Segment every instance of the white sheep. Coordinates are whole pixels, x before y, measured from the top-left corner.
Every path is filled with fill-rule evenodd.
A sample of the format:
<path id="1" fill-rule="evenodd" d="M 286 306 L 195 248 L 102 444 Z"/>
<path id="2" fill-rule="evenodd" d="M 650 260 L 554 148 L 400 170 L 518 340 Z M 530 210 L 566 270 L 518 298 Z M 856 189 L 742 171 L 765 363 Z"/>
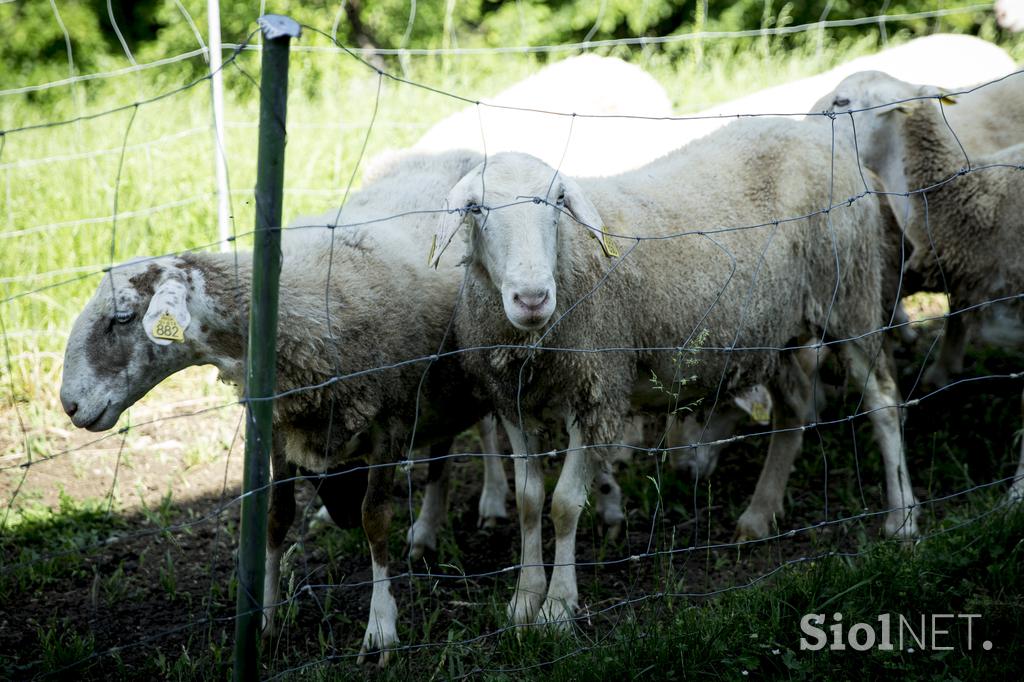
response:
<path id="1" fill-rule="evenodd" d="M 351 199 L 343 209 L 311 222 L 322 226 L 288 230 L 283 249 L 277 351 L 277 391 L 295 391 L 274 401 L 273 480 L 268 532 L 265 616 L 272 625 L 283 544 L 294 515 L 293 477 L 297 469 L 314 474 L 355 469 L 357 473 L 313 479 L 334 520 L 343 524 L 361 521 L 370 545 L 374 583 L 362 654 L 380 649 L 382 666 L 397 640 L 397 610 L 388 579 L 388 529 L 391 516 L 393 464 L 405 458 L 413 445 L 431 445 L 431 455 L 446 455 L 452 438 L 487 413 L 486 404 L 473 399 L 473 389 L 454 359 L 396 364 L 438 353 L 447 335 L 461 277 L 452 267 L 444 278 L 428 271 L 417 246 L 433 229 L 438 198 L 481 158 L 472 152 L 410 156 Z M 61 391 L 62 404 L 76 426 L 96 431 L 112 428 L 122 412 L 168 375 L 195 364 L 214 364 L 226 381 L 243 386 L 252 255 L 228 254 L 201 252 L 136 261 L 111 269 L 76 321 L 68 340 Z M 359 374 L 307 391 L 328 379 L 380 367 L 389 369 Z M 329 230 L 324 224 L 362 224 L 354 228 Z M 351 459 L 365 454 L 369 470 Z M 176 334 L 159 334 L 159 325 L 173 330 Z M 441 476 L 432 465 L 432 479 Z"/>
<path id="2" fill-rule="evenodd" d="M 1024 294 L 1024 251 L 1021 239 L 1024 229 L 1024 144 L 1016 144 L 992 153 L 970 155 L 970 162 L 949 132 L 947 107 L 939 97 L 905 102 L 885 110 L 891 125 L 882 128 L 878 144 L 891 145 L 902 160 L 904 177 L 911 187 L 926 190 L 927 211 L 913 210 L 905 227 L 908 238 L 916 245 L 909 266 L 919 271 L 939 272 L 949 291 L 951 309 L 958 310 L 977 305 L 981 339 L 987 343 L 1019 349 L 1024 348 L 1024 311 L 1020 305 Z M 1015 481 L 1009 495 L 1014 500 L 1024 499 L 1024 447 L 1023 443 Z M 1024 74 L 1012 77 L 1024 84 Z M 986 304 L 1007 297 L 1009 301 Z"/>
<path id="3" fill-rule="evenodd" d="M 669 151 L 706 135 L 733 121 L 736 115 L 775 113 L 798 114 L 814 110 L 813 103 L 853 72 L 875 69 L 909 81 L 935 83 L 951 89 L 1004 75 L 1014 68 L 1013 60 L 1000 47 L 971 35 L 935 34 L 849 61 L 824 73 L 769 88 L 687 115 L 695 120 L 675 121 L 669 98 L 659 84 L 641 68 L 616 59 L 585 55 L 558 62 L 493 97 L 480 100 L 497 106 L 470 106 L 436 124 L 413 147 L 424 152 L 468 147 L 481 152 L 517 151 L 532 154 L 567 174 L 578 176 L 602 176 L 638 168 Z M 561 116 L 499 107 L 515 107 L 567 114 L 595 114 L 599 116 Z M 645 117 L 639 119 L 602 117 L 608 114 Z"/>
<path id="4" fill-rule="evenodd" d="M 533 154 L 571 174 L 606 174 L 630 168 L 651 157 L 653 149 L 662 150 L 663 142 L 654 143 L 651 149 L 641 149 L 635 142 L 642 137 L 647 120 L 603 116 L 671 117 L 671 101 L 662 86 L 643 69 L 617 58 L 583 55 L 560 60 L 484 101 L 488 105 L 467 107 L 436 123 L 412 148 L 425 153 L 467 148 L 491 154 L 503 151 L 518 151 Z M 487 458 L 482 496 L 480 500 L 481 524 L 488 527 L 506 516 L 504 501 L 507 488 L 502 459 Z M 599 472 L 597 515 L 612 538 L 617 534 L 624 516 L 621 506 L 621 489 L 609 470 Z M 404 152 L 391 152 L 371 160 L 367 180 L 391 165 L 392 153 L 400 160 Z M 542 112 L 575 112 L 600 115 L 574 119 Z M 435 499 L 434 489 L 428 486 L 424 507 Z M 441 518 L 440 511 L 419 518 Z M 715 430 L 723 432 L 724 423 Z"/>
<path id="5" fill-rule="evenodd" d="M 837 135 L 852 143 L 855 135 L 862 164 L 877 174 L 885 191 L 897 194 L 919 189 L 905 174 L 901 144 L 893 143 L 892 134 L 896 130 L 891 113 L 899 108 L 884 106 L 913 98 L 938 94 L 942 90 L 938 86 L 909 83 L 878 71 L 865 71 L 849 76 L 816 103 L 813 109 L 839 114 L 852 111 L 856 113 L 838 116 L 833 125 L 825 117 L 814 117 L 820 122 L 834 126 Z M 1013 75 L 991 83 L 975 85 L 955 98 L 956 105 L 944 108 L 948 124 L 938 132 L 946 143 L 955 144 L 958 140 L 970 158 L 1008 147 L 1024 139 L 1024 77 Z M 945 332 L 936 360 L 927 369 L 921 380 L 927 387 L 945 386 L 951 377 L 961 372 L 968 331 L 965 315 L 959 314 L 947 319 Z M 897 220 L 901 223 L 914 220 L 924 208 L 919 196 L 897 196 L 890 197 Z M 943 291 L 943 282 L 918 270 L 905 282 L 904 291 L 908 294 L 931 278 L 930 289 Z M 911 239 L 916 262 L 921 263 L 932 247 L 922 233 L 919 240 Z"/>
<path id="6" fill-rule="evenodd" d="M 782 510 L 782 492 L 800 442 L 810 387 L 792 352 L 775 352 L 807 337 L 849 339 L 837 349 L 859 387 L 885 462 L 889 511 L 884 525 L 888 534 L 911 538 L 916 532 L 916 504 L 903 455 L 896 386 L 881 358 L 880 338 L 867 332 L 883 326 L 884 207 L 877 197 L 867 196 L 829 208 L 829 197 L 843 203 L 864 188 L 852 163 L 832 164 L 830 144 L 817 127 L 780 119 L 760 119 L 733 125 L 639 170 L 610 178 L 573 180 L 534 158 L 519 154 L 495 155 L 469 173 L 448 194 L 450 210 L 435 235 L 434 264 L 460 227 L 467 224 L 467 283 L 456 316 L 457 343 L 466 349 L 501 344 L 497 349 L 462 354 L 464 367 L 487 389 L 515 450 L 516 495 L 523 544 L 519 580 L 508 610 L 514 621 L 568 623 L 576 610 L 575 537 L 578 518 L 602 454 L 597 444 L 618 442 L 629 409 L 669 410 L 696 393 L 717 399 L 765 381 L 774 399 L 773 432 L 762 478 L 739 524 L 741 533 L 763 537 Z M 544 496 L 538 433 L 553 428 L 566 428 L 570 442 L 550 507 L 557 543 L 550 587 L 544 573 L 540 525 Z M 692 381 L 680 383 L 680 360 L 693 353 L 699 362 Z M 725 349 L 757 347 L 752 351 L 702 352 L 696 347 Z M 618 352 L 564 352 L 559 350 L 638 349 Z M 652 371 L 659 379 L 660 389 L 649 380 Z"/>
<path id="7" fill-rule="evenodd" d="M 633 147 L 629 156 L 621 159 L 632 164 L 620 163 L 610 172 L 621 172 L 653 161 L 664 153 L 707 135 L 735 120 L 737 116 L 772 114 L 789 114 L 798 119 L 806 112 L 820 111 L 814 103 L 852 73 L 868 70 L 882 71 L 906 81 L 933 83 L 949 88 L 957 88 L 1002 76 L 1014 70 L 1014 62 L 1006 52 L 994 44 L 972 36 L 949 34 L 936 34 L 915 39 L 873 54 L 851 60 L 823 73 L 757 91 L 699 111 L 682 114 L 686 120 L 650 120 L 641 125 L 631 125 L 628 143 Z M 588 125 L 598 126 L 604 123 L 591 123 L 586 119 L 576 119 L 574 131 L 584 122 Z M 580 175 L 601 175 L 607 172 L 590 171 L 585 167 L 580 170 Z M 619 148 L 613 139 L 599 143 L 594 149 L 613 143 L 612 151 Z M 538 155 L 553 166 L 548 157 Z M 578 106 L 571 111 L 582 111 Z"/>
<path id="8" fill-rule="evenodd" d="M 440 151 L 457 148 L 468 148 L 491 154 L 503 151 L 518 151 L 532 154 L 570 174 L 600 175 L 617 172 L 645 163 L 651 151 L 634 144 L 648 122 L 624 118 L 596 118 L 553 115 L 548 112 L 656 117 L 673 115 L 670 99 L 662 86 L 643 69 L 617 58 L 583 55 L 558 61 L 490 98 L 482 98 L 486 105 L 470 106 L 444 119 L 429 130 L 412 148 L 421 151 Z"/>

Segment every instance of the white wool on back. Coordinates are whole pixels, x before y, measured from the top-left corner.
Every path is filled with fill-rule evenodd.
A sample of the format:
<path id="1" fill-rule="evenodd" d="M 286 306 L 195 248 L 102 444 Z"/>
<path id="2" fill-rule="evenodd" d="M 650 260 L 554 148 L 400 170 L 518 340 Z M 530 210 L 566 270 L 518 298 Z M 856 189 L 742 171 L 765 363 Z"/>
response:
<path id="1" fill-rule="evenodd" d="M 586 118 L 481 106 L 470 106 L 438 122 L 413 147 L 421 151 L 442 151 L 460 147 L 490 154 L 505 151 L 520 151 L 536 156 L 552 166 L 574 175 L 606 175 L 641 165 L 651 157 L 649 150 L 637 146 L 634 141 L 649 121 L 624 118 Z M 671 102 L 663 87 L 643 69 L 616 58 L 584 55 L 559 61 L 494 96 L 481 100 L 489 104 L 564 113 L 655 117 L 672 115 Z"/>

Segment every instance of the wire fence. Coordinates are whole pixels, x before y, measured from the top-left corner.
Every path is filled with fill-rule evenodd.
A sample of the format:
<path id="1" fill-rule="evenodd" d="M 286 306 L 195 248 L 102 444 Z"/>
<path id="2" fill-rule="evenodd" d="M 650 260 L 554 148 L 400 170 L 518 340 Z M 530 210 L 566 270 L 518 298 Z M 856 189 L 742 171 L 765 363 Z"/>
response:
<path id="1" fill-rule="evenodd" d="M 835 241 L 842 212 L 892 199 L 895 220 L 920 227 L 929 239 L 943 231 L 942 198 L 975 178 L 998 178 L 985 186 L 1018 183 L 1024 155 L 978 154 L 961 143 L 968 131 L 951 124 L 942 108 L 945 127 L 963 153 L 963 161 L 918 186 L 891 191 L 869 170 L 857 131 L 869 128 L 869 116 L 918 101 L 925 107 L 950 96 L 965 102 L 1001 84 L 1021 82 L 1024 71 L 947 94 L 923 94 L 843 110 L 806 113 L 807 148 L 828 150 L 828 176 L 799 178 L 817 190 L 814 207 L 799 214 L 766 217 L 761 223 L 697 223 L 645 234 L 638 225 L 589 223 L 550 194 L 558 173 L 552 173 L 547 193 L 522 192 L 512 200 L 492 203 L 487 191 L 487 164 L 501 164 L 501 158 L 487 153 L 487 132 L 482 123 L 484 195 L 464 204 L 448 206 L 445 192 L 409 204 L 392 195 L 383 203 L 372 185 L 402 172 L 402 160 L 355 193 L 355 181 L 364 165 L 367 143 L 377 130 L 420 130 L 427 126 L 398 119 L 377 118 L 386 94 L 381 84 L 475 107 L 478 113 L 493 108 L 555 117 L 569 122 L 562 155 L 570 153 L 575 122 L 586 119 L 668 121 L 680 127 L 707 118 L 547 110 L 488 103 L 473 94 L 419 82 L 366 61 L 365 52 L 337 44 L 336 33 L 303 27 L 332 41 L 327 57 L 365 68 L 371 94 L 360 102 L 370 122 L 289 121 L 288 131 L 351 132 L 359 150 L 353 165 L 337 164 L 338 186 L 285 188 L 295 196 L 340 198 L 341 206 L 326 217 L 285 227 L 285 272 L 318 268 L 329 274 L 315 281 L 323 288 L 304 292 L 310 316 L 324 312 L 314 354 L 297 344 L 279 367 L 278 390 L 265 400 L 273 400 L 281 416 L 276 427 L 307 435 L 314 446 L 288 441 L 289 462 L 300 471 L 275 469 L 275 480 L 257 490 L 238 492 L 238 459 L 235 458 L 244 407 L 254 401 L 230 396 L 224 389 L 197 389 L 193 383 L 171 403 L 145 413 L 145 397 L 114 430 L 94 437 L 65 437 L 66 448 L 50 444 L 32 423 L 39 410 L 59 411 L 52 394 L 37 407 L 32 398 L 33 379 L 57 380 L 25 361 L 50 351 L 46 342 L 69 337 L 66 327 L 32 325 L 33 316 L 47 308 L 77 313 L 84 283 L 101 277 L 111 293 L 87 305 L 115 300 L 106 314 L 112 317 L 102 334 L 118 333 L 116 313 L 146 268 L 181 268 L 183 262 L 205 279 L 207 292 L 221 291 L 219 319 L 192 320 L 205 326 L 228 320 L 237 327 L 233 336 L 205 336 L 222 377 L 241 384 L 242 317 L 227 308 L 245 300 L 251 269 L 244 247 L 253 232 L 239 227 L 236 216 L 230 253 L 204 262 L 202 254 L 221 244 L 210 232 L 192 234 L 168 252 L 118 264 L 132 247 L 131 233 L 153 229 L 153 218 L 195 216 L 181 211 L 197 204 L 208 205 L 201 217 L 212 217 L 216 191 L 179 186 L 180 198 L 127 209 L 122 199 L 135 193 L 125 178 L 131 164 L 157 168 L 211 128 L 189 126 L 137 140 L 137 118 L 168 104 L 185 106 L 211 75 L 106 110 L 14 126 L 0 132 L 0 172 L 6 176 L 7 229 L 0 231 L 0 242 L 18 246 L 24 270 L 4 274 L 0 300 L 8 410 L 0 475 L 7 498 L 0 528 L 14 533 L 32 522 L 33 499 L 26 499 L 29 476 L 61 478 L 89 471 L 84 478 L 109 479 L 109 488 L 89 491 L 104 497 L 106 515 L 96 531 L 56 546 L 35 540 L 19 547 L 4 543 L 2 593 L 13 604 L 22 586 L 51 571 L 72 585 L 61 605 L 80 600 L 89 605 L 82 625 L 101 634 L 58 661 L 19 660 L 23 670 L 57 675 L 93 665 L 118 666 L 157 646 L 162 651 L 217 651 L 237 617 L 228 609 L 237 586 L 232 551 L 240 503 L 258 492 L 271 492 L 275 505 L 297 494 L 300 512 L 288 544 L 280 547 L 284 568 L 265 606 L 274 612 L 276 631 L 263 644 L 267 679 L 287 679 L 313 668 L 357 659 L 370 613 L 370 652 L 382 643 L 387 655 L 411 657 L 425 651 L 431 658 L 423 670 L 440 669 L 445 652 L 499 646 L 504 633 L 539 626 L 532 612 L 526 623 L 505 616 L 517 577 L 535 568 L 563 581 L 567 567 L 580 575 L 579 603 L 556 619 L 572 624 L 580 646 L 574 643 L 542 663 L 548 665 L 605 646 L 623 623 L 647 617 L 673 599 L 692 600 L 756 587 L 779 572 L 833 557 L 854 558 L 875 551 L 872 543 L 859 543 L 856 529 L 876 530 L 895 515 L 921 514 L 918 543 L 982 521 L 1009 507 L 1006 488 L 1020 489 L 1016 461 L 991 462 L 981 483 L 957 474 L 925 486 L 914 468 L 909 469 L 919 497 L 893 504 L 878 481 L 884 477 L 871 458 L 865 457 L 865 417 L 871 421 L 894 410 L 860 396 L 887 375 L 901 385 L 903 397 L 894 404 L 905 417 L 895 420 L 899 440 L 912 447 L 913 437 L 929 433 L 922 423 L 914 423 L 921 404 L 941 405 L 944 394 L 999 393 L 1008 405 L 1018 399 L 1022 374 L 1011 356 L 1003 369 L 952 379 L 936 387 L 922 388 L 925 369 L 941 353 L 938 336 L 903 354 L 896 374 L 886 351 L 901 330 L 951 327 L 969 318 L 1007 309 L 1011 318 L 1023 296 L 1019 281 L 971 296 L 962 285 L 1003 267 L 999 258 L 966 276 L 940 239 L 930 247 L 937 252 L 939 287 L 952 300 L 949 312 L 940 308 L 918 312 L 912 321 L 896 315 L 895 303 L 904 291 L 906 237 L 900 237 L 897 288 L 876 325 L 836 336 L 837 306 L 862 263 L 846 261 Z M 615 242 L 621 254 L 599 261 L 600 266 L 575 298 L 559 302 L 549 324 L 532 336 L 508 330 L 486 343 L 467 342 L 459 316 L 472 315 L 473 294 L 489 284 L 476 265 L 449 279 L 450 308 L 430 312 L 438 319 L 396 318 L 361 293 L 333 286 L 352 274 L 371 271 L 356 265 L 375 250 L 385 254 L 384 263 L 410 270 L 424 266 L 435 226 L 447 218 L 485 215 L 467 243 L 480 249 L 488 220 L 497 233 L 503 216 L 528 208 L 547 211 L 570 235 L 598 234 L 595 251 Z M 586 511 L 578 549 L 566 555 L 558 538 L 555 561 L 518 553 L 516 525 L 504 523 L 486 535 L 475 530 L 476 515 L 470 510 L 480 489 L 479 461 L 514 462 L 519 497 L 529 495 L 530 478 L 576 456 L 639 455 L 623 477 L 624 529 L 618 538 L 605 530 L 600 499 Z M 619 291 L 645 253 L 682 242 L 724 257 L 725 266 L 711 272 L 724 278 L 691 318 L 677 344 L 575 343 L 566 330 L 601 325 L 605 290 Z M 644 438 L 630 442 L 616 427 L 607 443 L 538 430 L 531 410 L 563 410 L 573 394 L 547 395 L 535 372 L 567 366 L 555 358 L 582 358 L 582 366 L 614 372 L 624 357 L 672 358 L 673 377 L 654 377 L 666 403 L 645 426 Z M 815 433 L 821 464 L 822 492 L 792 494 L 799 499 L 785 517 L 772 518 L 768 532 L 746 539 L 730 538 L 757 469 L 724 461 L 716 476 L 690 480 L 677 465 L 703 449 L 730 446 L 759 465 L 765 437 Z M 700 381 L 709 398 L 695 408 L 706 423 L 727 409 L 738 386 L 737 369 L 765 364 L 752 356 L 777 358 L 803 352 L 813 353 L 810 413 L 768 426 L 749 420 L 722 437 L 700 426 L 700 438 L 681 442 L 671 429 L 688 413 L 681 394 L 689 375 L 716 369 Z M 813 285 L 829 293 L 808 334 L 781 341 L 757 338 L 741 326 L 762 301 L 760 279 L 773 241 L 812 225 L 824 230 L 836 267 Z M 425 523 L 427 500 L 416 513 L 422 491 L 447 485 L 432 465 L 454 464 L 453 508 L 463 510 L 449 522 L 454 530 L 435 529 L 435 562 L 384 552 L 383 574 L 367 553 L 363 535 L 316 528 L 314 487 L 339 516 L 361 485 L 387 502 L 402 498 L 390 534 Z M 201 497 L 174 504 L 150 490 L 139 512 L 119 520 L 112 513 L 122 496 L 119 478 L 134 468 L 140 437 L 148 438 L 155 450 L 186 451 L 188 447 L 158 435 L 180 431 L 198 438 L 200 430 L 214 429 L 219 457 L 204 466 L 209 479 Z M 31 172 L 58 173 L 72 163 L 90 163 L 87 174 L 109 173 L 112 210 L 106 214 L 35 221 L 13 213 L 13 196 L 35 177 Z M 139 632 L 115 615 L 113 629 L 103 629 L 118 609 L 127 609 L 132 597 L 121 584 L 133 566 L 159 584 L 173 605 Z M 98 122 L 116 132 L 121 144 L 24 156 L 17 140 Z M 105 368 L 113 359 L 122 362 L 108 372 L 131 393 L 156 384 L 152 351 L 147 361 L 119 340 L 88 362 Z M 441 405 L 480 413 L 466 416 L 471 425 L 495 407 L 510 427 L 511 446 L 493 452 L 473 427 L 468 433 L 432 413 Z M 462 365 L 477 373 L 483 359 L 510 368 L 511 383 L 489 393 L 476 384 L 472 401 L 451 394 L 471 384 L 437 385 L 440 372 Z M 851 381 L 850 397 L 819 398 L 829 370 L 823 353 L 842 354 L 857 343 L 874 352 Z M 103 74 L 76 75 L 52 82 L 0 91 L 1 99 L 155 70 L 207 54 L 207 48 Z M 254 33 L 228 50 L 220 70 L 263 88 L 244 53 L 258 48 Z M 836 191 L 837 164 L 850 163 L 849 149 L 842 140 L 849 122 L 860 186 L 848 195 Z M 730 295 L 739 301 L 737 326 L 710 337 L 702 331 Z M 766 31 L 612 40 L 617 47 L 699 39 L 746 38 Z M 60 240 L 70 247 L 59 267 L 34 269 L 31 251 Z M 73 244 L 110 237 L 109 259 L 93 264 L 78 259 Z M 988 6 L 866 18 L 860 24 L 906 21 L 980 11 Z M 737 570 L 709 569 L 708 558 L 749 551 L 758 559 Z M 564 51 L 608 47 L 609 40 L 559 46 L 490 49 L 487 53 Z M 413 235 L 420 252 L 398 253 L 376 241 L 378 235 Z M 519 674 L 535 666 L 482 666 L 480 663 L 448 675 Z M 398 292 L 406 301 L 383 299 L 401 315 L 427 300 L 427 293 L 411 289 Z M 470 49 L 376 51 L 378 55 L 478 55 Z M 101 450 L 114 458 L 103 476 L 81 460 Z M 751 235 L 764 241 L 751 253 L 733 252 L 735 235 Z M 397 638 L 388 638 L 386 607 L 391 596 L 397 599 Z M 852 24 L 825 20 L 779 32 L 813 31 Z M 393 349 L 388 334 L 420 325 L 413 337 Z M 363 512 L 372 543 L 380 538 L 377 516 Z M 651 283 L 633 284 L 631 301 L 639 308 Z M 539 536 L 523 528 L 521 540 L 540 549 Z M 235 176 L 232 203 L 249 196 Z M 227 126 L 245 134 L 256 124 L 240 120 Z M 424 446 L 454 439 L 454 445 L 422 453 Z M 777 386 L 772 391 L 774 409 L 785 409 Z M 736 119 L 760 119 L 781 114 L 739 114 Z M 165 554 L 143 570 L 146 553 Z M 370 306 L 374 315 L 359 320 L 360 306 Z M 364 354 L 345 344 L 375 345 Z M 836 466 L 850 479 L 837 486 Z M 1004 425 L 1007 444 L 1018 426 Z M 73 519 L 95 523 L 95 517 L 78 513 Z M 81 231 L 109 224 L 109 233 Z M 86 331 L 73 330 L 71 340 L 86 339 Z M 411 395 L 396 396 L 395 388 L 413 388 Z M 187 557 L 203 558 L 185 570 Z M 442 524 L 445 518 L 426 518 L 426 523 Z M 897 200 L 908 199 L 902 216 Z M 765 169 L 772 181 L 786 180 Z M 105 422 L 106 406 L 95 417 Z"/>

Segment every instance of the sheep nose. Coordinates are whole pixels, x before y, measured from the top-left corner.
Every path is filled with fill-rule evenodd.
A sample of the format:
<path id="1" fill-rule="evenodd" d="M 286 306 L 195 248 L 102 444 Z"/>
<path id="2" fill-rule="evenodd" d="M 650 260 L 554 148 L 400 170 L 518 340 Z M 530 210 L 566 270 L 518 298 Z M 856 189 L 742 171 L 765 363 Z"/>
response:
<path id="1" fill-rule="evenodd" d="M 65 411 L 69 417 L 73 417 L 79 409 L 78 403 L 73 401 L 66 401 L 62 399 L 62 405 Z"/>
<path id="2" fill-rule="evenodd" d="M 528 311 L 534 311 L 538 310 L 548 301 L 550 294 L 548 290 L 538 290 L 518 292 L 514 293 L 513 300 L 515 303 Z"/>

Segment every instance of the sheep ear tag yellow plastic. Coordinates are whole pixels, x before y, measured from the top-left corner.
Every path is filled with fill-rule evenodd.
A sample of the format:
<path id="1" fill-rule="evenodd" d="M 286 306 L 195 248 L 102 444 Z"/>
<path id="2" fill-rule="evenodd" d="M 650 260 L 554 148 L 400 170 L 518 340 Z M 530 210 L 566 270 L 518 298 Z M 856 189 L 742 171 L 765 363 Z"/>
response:
<path id="1" fill-rule="evenodd" d="M 433 237 L 427 261 L 429 267 L 433 262 L 434 258 L 437 247 L 437 238 L 436 233 Z"/>
<path id="2" fill-rule="evenodd" d="M 620 253 L 615 243 L 610 235 L 606 231 L 599 234 L 595 232 L 591 232 L 597 240 L 598 240 L 604 254 L 607 258 L 619 257 Z"/>
<path id="3" fill-rule="evenodd" d="M 178 322 L 170 312 L 164 312 L 158 319 L 153 329 L 153 337 L 183 343 L 184 341 L 184 335 L 183 330 Z"/>
<path id="4" fill-rule="evenodd" d="M 767 405 L 759 401 L 753 403 L 751 407 L 752 408 L 750 414 L 752 421 L 759 423 L 766 423 L 770 422 L 771 418 L 770 410 Z"/>

